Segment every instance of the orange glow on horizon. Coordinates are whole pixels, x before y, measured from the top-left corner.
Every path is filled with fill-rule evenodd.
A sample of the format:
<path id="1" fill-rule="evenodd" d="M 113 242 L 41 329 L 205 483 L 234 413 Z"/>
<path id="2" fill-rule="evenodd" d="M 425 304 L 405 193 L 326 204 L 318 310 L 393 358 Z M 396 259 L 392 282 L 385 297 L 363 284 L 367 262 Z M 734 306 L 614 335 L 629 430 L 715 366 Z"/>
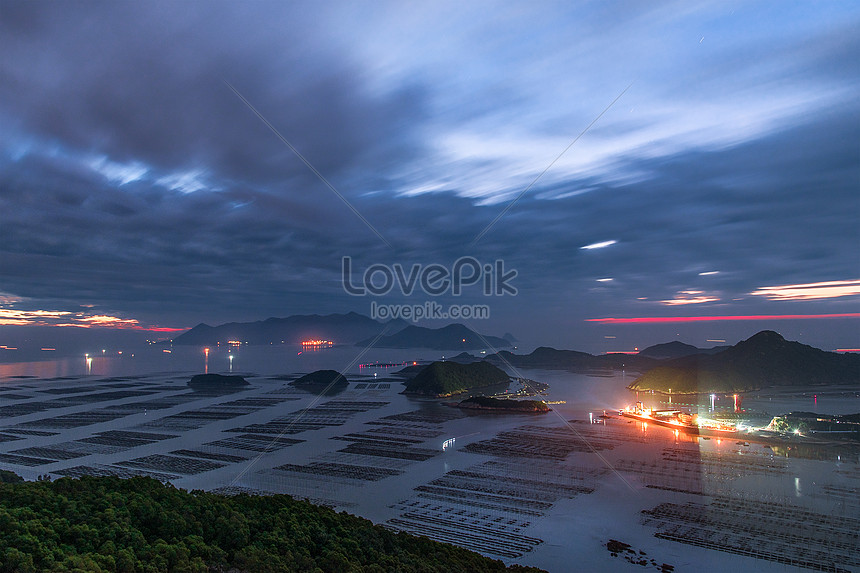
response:
<path id="1" fill-rule="evenodd" d="M 814 300 L 836 298 L 846 296 L 860 295 L 860 280 L 844 280 L 840 281 L 831 281 L 814 283 L 761 287 L 749 294 L 765 297 L 769 300 Z"/>
<path id="2" fill-rule="evenodd" d="M 685 291 L 680 291 L 673 299 L 663 300 L 659 302 L 668 305 L 676 305 L 699 304 L 710 302 L 716 302 L 720 300 L 719 298 L 709 295 L 703 291 L 697 290 L 687 290 Z"/>
<path id="3" fill-rule="evenodd" d="M 714 316 L 670 317 L 641 317 L 619 318 L 612 317 L 584 319 L 588 322 L 597 322 L 607 324 L 659 323 L 726 321 L 763 320 L 791 320 L 814 319 L 853 318 L 860 318 L 860 313 L 842 313 L 836 314 L 792 315 L 748 315 Z"/>
<path id="4" fill-rule="evenodd" d="M 41 326 L 87 328 L 103 328 L 122 329 L 157 332 L 181 332 L 189 329 L 187 328 L 163 327 L 158 325 L 144 325 L 135 319 L 126 319 L 114 316 L 102 314 L 87 314 L 83 312 L 36 310 L 22 310 L 7 308 L 0 308 L 0 326 Z"/>

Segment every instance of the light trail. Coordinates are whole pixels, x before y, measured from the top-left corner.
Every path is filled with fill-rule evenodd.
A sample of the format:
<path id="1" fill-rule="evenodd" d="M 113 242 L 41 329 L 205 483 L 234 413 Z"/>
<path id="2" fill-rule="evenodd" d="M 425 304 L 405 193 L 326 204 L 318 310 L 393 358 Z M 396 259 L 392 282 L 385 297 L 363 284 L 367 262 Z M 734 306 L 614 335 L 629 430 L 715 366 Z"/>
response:
<path id="1" fill-rule="evenodd" d="M 588 322 L 597 322 L 607 324 L 661 323 L 709 322 L 714 321 L 738 321 L 761 320 L 792 320 L 815 319 L 860 318 L 860 313 L 839 313 L 834 314 L 794 315 L 747 315 L 713 316 L 673 317 L 640 317 L 618 318 L 609 317 L 584 319 Z"/>

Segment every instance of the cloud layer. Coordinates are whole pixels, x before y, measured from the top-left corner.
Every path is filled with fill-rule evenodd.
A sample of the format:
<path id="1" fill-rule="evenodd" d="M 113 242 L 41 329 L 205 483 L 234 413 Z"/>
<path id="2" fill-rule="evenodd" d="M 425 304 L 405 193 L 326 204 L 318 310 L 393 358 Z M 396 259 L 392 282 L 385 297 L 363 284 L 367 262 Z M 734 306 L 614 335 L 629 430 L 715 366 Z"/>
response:
<path id="1" fill-rule="evenodd" d="M 347 297 L 340 285 L 340 257 L 350 255 L 358 264 L 450 262 L 465 254 L 489 261 L 501 258 L 518 271 L 518 298 L 491 300 L 501 328 L 565 337 L 587 318 L 676 314 L 687 308 L 716 315 L 832 314 L 857 310 L 856 288 L 837 298 L 811 297 L 778 286 L 843 281 L 856 284 L 860 169 L 860 67 L 857 4 L 689 3 L 482 4 L 315 3 L 78 3 L 74 5 L 6 2 L 0 20 L 0 183 L 0 292 L 0 306 L 11 312 L 77 312 L 172 327 L 306 312 L 367 311 L 369 301 Z M 387 248 L 227 86 L 228 82 L 393 245 Z M 610 102 L 633 85 L 473 247 L 472 240 L 559 155 Z M 845 337 L 855 336 L 857 328 L 846 322 Z"/>

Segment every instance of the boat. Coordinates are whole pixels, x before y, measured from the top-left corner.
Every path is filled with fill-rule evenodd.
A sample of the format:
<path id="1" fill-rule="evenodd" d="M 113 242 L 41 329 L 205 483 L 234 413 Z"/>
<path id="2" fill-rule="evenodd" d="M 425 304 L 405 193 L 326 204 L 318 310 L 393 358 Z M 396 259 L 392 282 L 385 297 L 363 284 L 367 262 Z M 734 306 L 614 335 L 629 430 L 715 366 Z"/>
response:
<path id="1" fill-rule="evenodd" d="M 622 417 L 631 418 L 635 420 L 683 431 L 687 433 L 695 434 L 699 434 L 699 427 L 694 423 L 695 417 L 676 410 L 657 411 L 649 408 L 644 407 L 641 401 L 637 401 L 632 410 L 628 408 L 619 412 Z M 681 418 L 682 415 L 689 417 L 689 422 L 685 423 Z"/>
<path id="2" fill-rule="evenodd" d="M 735 427 L 730 425 L 709 420 L 703 422 L 697 415 L 693 415 L 676 410 L 656 410 L 649 408 L 645 408 L 641 401 L 637 401 L 632 409 L 628 408 L 619 411 L 621 416 L 648 423 L 683 431 L 690 434 L 705 434 L 721 436 L 728 434 L 740 436 Z"/>

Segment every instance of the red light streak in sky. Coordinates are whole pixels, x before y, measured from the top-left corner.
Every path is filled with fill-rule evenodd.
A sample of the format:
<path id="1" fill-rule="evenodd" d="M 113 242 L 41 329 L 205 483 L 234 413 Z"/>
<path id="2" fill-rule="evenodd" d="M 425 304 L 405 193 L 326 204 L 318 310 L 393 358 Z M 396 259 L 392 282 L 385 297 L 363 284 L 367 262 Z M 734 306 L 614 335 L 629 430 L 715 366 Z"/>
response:
<path id="1" fill-rule="evenodd" d="M 842 313 L 836 314 L 796 315 L 749 315 L 715 316 L 671 317 L 643 317 L 621 318 L 600 318 L 584 319 L 589 322 L 598 322 L 606 324 L 662 323 L 706 322 L 711 321 L 734 321 L 757 320 L 791 320 L 814 319 L 853 318 L 860 318 L 860 313 Z"/>

